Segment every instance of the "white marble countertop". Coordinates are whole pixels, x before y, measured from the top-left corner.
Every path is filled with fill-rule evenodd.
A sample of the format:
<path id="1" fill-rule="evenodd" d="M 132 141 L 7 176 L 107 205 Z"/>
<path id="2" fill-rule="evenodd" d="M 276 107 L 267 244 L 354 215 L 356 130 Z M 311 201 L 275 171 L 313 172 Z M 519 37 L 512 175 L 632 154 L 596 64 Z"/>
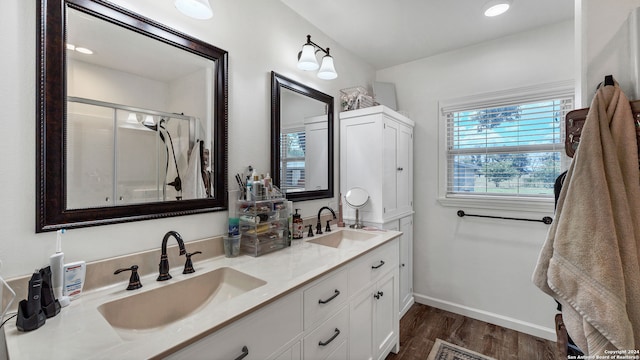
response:
<path id="1" fill-rule="evenodd" d="M 182 275 L 182 264 L 171 268 L 172 279 L 161 282 L 156 281 L 157 273 L 141 277 L 143 288 L 133 291 L 126 291 L 122 283 L 84 293 L 54 317 L 46 320 L 45 326 L 30 332 L 21 332 L 16 329 L 15 321 L 8 321 L 4 328 L 9 359 L 133 359 L 152 358 L 170 350 L 176 350 L 191 342 L 193 338 L 209 334 L 291 291 L 300 287 L 338 267 L 399 236 L 401 232 L 391 231 L 379 231 L 374 238 L 363 241 L 354 241 L 340 248 L 335 248 L 306 242 L 320 237 L 292 241 L 292 246 L 257 258 L 244 255 L 234 258 L 218 257 L 202 261 L 194 260 L 195 274 Z M 133 332 L 124 337 L 108 323 L 97 309 L 101 304 L 163 286 L 223 267 L 229 267 L 265 281 L 263 285 L 224 302 L 216 302 L 202 308 L 182 319 L 153 330 Z"/>

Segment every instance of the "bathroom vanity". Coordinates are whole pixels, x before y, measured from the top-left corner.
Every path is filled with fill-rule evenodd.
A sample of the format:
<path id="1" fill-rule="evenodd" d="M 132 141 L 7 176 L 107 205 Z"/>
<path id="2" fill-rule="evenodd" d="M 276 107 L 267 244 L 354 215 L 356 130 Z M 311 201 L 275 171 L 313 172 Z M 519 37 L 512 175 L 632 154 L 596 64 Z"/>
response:
<path id="1" fill-rule="evenodd" d="M 123 281 L 87 292 L 37 330 L 25 333 L 17 331 L 14 321 L 4 326 L 9 359 L 32 359 L 42 357 L 42 349 L 48 349 L 47 357 L 52 359 L 81 358 L 199 358 L 203 356 L 215 359 L 384 359 L 390 351 L 397 351 L 399 346 L 398 285 L 399 232 L 335 229 L 329 233 L 294 241 L 291 247 L 259 257 L 242 256 L 235 258 L 216 257 L 194 262 L 195 274 L 182 275 L 182 261 L 173 261 L 171 271 L 173 278 L 167 281 L 155 281 L 157 274 L 142 274 L 143 288 L 132 291 L 125 290 L 127 282 Z M 174 248 L 168 248 L 169 253 L 178 251 Z"/>

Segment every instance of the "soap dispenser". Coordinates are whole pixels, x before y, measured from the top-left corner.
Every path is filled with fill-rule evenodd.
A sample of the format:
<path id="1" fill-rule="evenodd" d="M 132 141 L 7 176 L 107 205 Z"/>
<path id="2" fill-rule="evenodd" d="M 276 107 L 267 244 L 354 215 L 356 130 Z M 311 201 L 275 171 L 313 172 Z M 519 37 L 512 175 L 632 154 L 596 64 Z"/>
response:
<path id="1" fill-rule="evenodd" d="M 295 209 L 295 213 L 293 216 L 293 234 L 292 238 L 295 239 L 302 239 L 303 237 L 304 226 L 303 225 L 303 221 L 300 214 L 298 213 L 299 209 Z"/>

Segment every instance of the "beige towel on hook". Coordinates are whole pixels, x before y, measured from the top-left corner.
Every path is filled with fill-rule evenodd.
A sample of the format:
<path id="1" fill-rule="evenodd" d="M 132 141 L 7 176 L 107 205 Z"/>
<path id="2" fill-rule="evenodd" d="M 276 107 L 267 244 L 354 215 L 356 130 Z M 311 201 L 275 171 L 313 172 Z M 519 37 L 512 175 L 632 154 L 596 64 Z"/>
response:
<path id="1" fill-rule="evenodd" d="M 640 183 L 635 126 L 628 99 L 617 85 L 603 86 L 598 90 L 590 108 L 582 133 L 579 148 L 569 169 L 559 198 L 555 220 L 550 228 L 533 275 L 534 284 L 563 305 L 563 317 L 569 334 L 587 355 L 602 355 L 606 349 L 634 350 L 640 348 L 640 241 Z"/>

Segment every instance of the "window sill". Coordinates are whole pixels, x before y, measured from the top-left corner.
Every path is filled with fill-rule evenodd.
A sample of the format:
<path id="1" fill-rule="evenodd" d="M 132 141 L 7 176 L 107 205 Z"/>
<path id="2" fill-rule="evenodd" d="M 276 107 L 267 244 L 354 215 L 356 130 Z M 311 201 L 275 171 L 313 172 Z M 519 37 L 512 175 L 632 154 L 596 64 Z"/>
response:
<path id="1" fill-rule="evenodd" d="M 547 215 L 554 213 L 554 199 L 522 198 L 507 198 L 496 196 L 471 196 L 457 195 L 459 196 L 441 197 L 437 200 L 442 206 L 449 207 L 484 209 L 509 211 L 528 212 L 539 213 Z"/>

